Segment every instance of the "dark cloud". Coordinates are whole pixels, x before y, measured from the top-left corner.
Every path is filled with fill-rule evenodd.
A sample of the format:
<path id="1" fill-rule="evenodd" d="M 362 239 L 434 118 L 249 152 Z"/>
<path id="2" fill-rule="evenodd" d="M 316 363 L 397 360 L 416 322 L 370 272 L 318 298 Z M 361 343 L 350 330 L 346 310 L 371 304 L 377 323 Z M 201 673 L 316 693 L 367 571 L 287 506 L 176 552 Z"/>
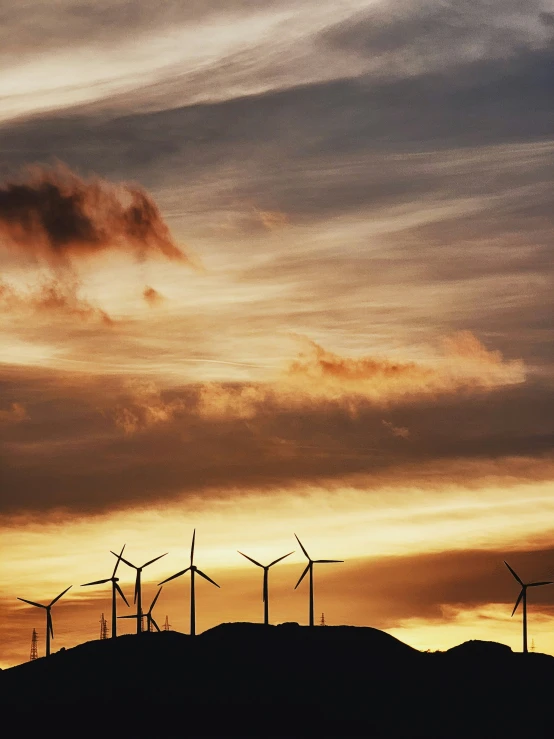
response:
<path id="1" fill-rule="evenodd" d="M 54 264 L 66 263 L 83 255 L 95 254 L 110 249 L 122 249 L 142 259 L 154 256 L 162 256 L 168 259 L 186 262 L 187 258 L 174 242 L 152 198 L 140 187 L 127 185 L 114 186 L 98 179 L 86 181 L 66 169 L 59 167 L 54 170 L 35 170 L 26 180 L 5 182 L 0 189 L 0 237 L 5 246 L 25 256 L 42 258 Z"/>
<path id="2" fill-rule="evenodd" d="M 489 391 L 450 393 L 399 400 L 387 408 L 387 421 L 396 428 L 409 428 L 410 440 L 395 437 L 383 423 L 383 407 L 368 400 L 356 403 L 356 411 L 325 396 L 308 398 L 304 404 L 279 402 L 268 396 L 246 417 L 236 413 L 206 414 L 203 410 L 203 385 L 163 391 L 139 384 L 133 387 L 115 378 L 17 371 L 3 372 L 0 407 L 10 409 L 16 402 L 25 408 L 28 419 L 15 424 L 0 425 L 2 504 L 4 512 L 64 509 L 83 511 L 98 511 L 175 498 L 184 494 L 225 496 L 243 490 L 301 489 L 305 483 L 322 484 L 331 489 L 347 484 L 370 490 L 406 485 L 436 491 L 447 483 L 475 488 L 487 481 L 503 485 L 552 479 L 552 418 L 554 399 L 551 390 L 532 383 Z"/>
<path id="3" fill-rule="evenodd" d="M 346 563 L 347 572 L 338 573 L 330 571 L 319 574 L 324 577 L 329 591 L 339 593 L 350 602 L 353 612 L 365 616 L 365 623 L 378 628 L 392 628 L 401 626 L 412 619 L 421 619 L 437 623 L 447 623 L 463 613 L 495 604 L 503 605 L 508 620 L 519 591 L 518 585 L 503 563 L 506 559 L 525 582 L 552 579 L 553 545 L 541 548 L 531 547 L 503 550 L 492 548 L 483 550 L 471 549 L 359 560 L 355 563 Z M 554 587 L 533 588 L 531 609 L 534 614 L 554 615 Z"/>
<path id="4" fill-rule="evenodd" d="M 461 63 L 482 59 L 506 59 L 526 48 L 533 49 L 547 46 L 550 37 L 543 18 L 546 3 L 540 0 L 532 0 L 524 8 L 515 0 L 469 0 L 462 5 L 453 1 L 441 2 L 402 2 L 393 4 L 377 4 L 323 32 L 320 39 L 326 44 L 347 51 L 354 51 L 373 58 L 383 57 L 389 67 L 384 74 L 403 74 L 411 76 L 441 65 L 443 72 Z"/>

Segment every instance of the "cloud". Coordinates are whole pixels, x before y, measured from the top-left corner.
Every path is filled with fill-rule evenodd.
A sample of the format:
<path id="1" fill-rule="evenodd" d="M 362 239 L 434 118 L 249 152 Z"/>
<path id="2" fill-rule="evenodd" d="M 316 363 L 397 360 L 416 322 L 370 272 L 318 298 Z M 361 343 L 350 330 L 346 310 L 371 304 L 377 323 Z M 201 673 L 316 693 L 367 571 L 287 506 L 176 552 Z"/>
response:
<path id="1" fill-rule="evenodd" d="M 68 266 L 80 258 L 111 250 L 124 251 L 141 260 L 157 257 L 185 263 L 190 260 L 175 243 L 153 199 L 139 186 L 120 184 L 116 186 L 101 179 L 84 180 L 64 167 L 60 166 L 50 170 L 37 168 L 21 181 L 7 181 L 0 188 L 0 242 L 17 254 L 43 261 L 53 266 Z"/>
<path id="2" fill-rule="evenodd" d="M 277 406 L 287 407 L 302 406 L 314 408 L 319 404 L 335 404 L 355 415 L 363 404 L 385 404 L 413 398 L 444 394 L 475 391 L 522 383 L 525 378 L 524 363 L 519 360 L 504 360 L 500 352 L 488 350 L 472 333 L 465 331 L 444 340 L 445 351 L 435 365 L 411 362 L 395 362 L 385 359 L 368 356 L 356 358 L 339 356 L 305 337 L 299 337 L 305 348 L 277 381 L 266 383 L 232 385 L 207 384 L 202 387 L 199 398 L 200 414 L 209 417 L 232 417 L 248 419 Z"/>
<path id="3" fill-rule="evenodd" d="M 31 288 L 25 291 L 17 290 L 8 283 L 0 282 L 0 306 L 12 312 L 16 311 L 21 314 L 30 313 L 41 316 L 47 314 L 73 317 L 81 321 L 98 323 L 108 326 L 113 325 L 113 321 L 105 311 L 79 296 L 80 284 L 71 274 L 67 274 L 60 279 L 51 279 L 44 282 L 35 288 Z"/>
<path id="4" fill-rule="evenodd" d="M 148 429 L 155 425 L 168 423 L 174 419 L 176 415 L 186 407 L 183 399 L 175 398 L 168 401 L 164 400 L 160 392 L 153 383 L 137 382 L 128 385 L 131 402 L 124 405 L 118 405 L 113 414 L 115 424 L 126 434 L 131 434 Z"/>
<path id="5" fill-rule="evenodd" d="M 384 427 L 390 431 L 392 435 L 398 438 L 407 439 L 410 437 L 410 432 L 408 428 L 396 426 L 389 421 L 383 420 L 382 422 Z"/>
<path id="6" fill-rule="evenodd" d="M 13 402 L 10 408 L 6 409 L 0 408 L 0 423 L 16 423 L 29 419 L 25 408 L 21 403 Z"/>
<path id="7" fill-rule="evenodd" d="M 282 229 L 289 224 L 289 219 L 287 215 L 281 211 L 271 210 L 261 210 L 256 208 L 255 212 L 261 223 L 267 230 L 272 231 Z"/>
<path id="8" fill-rule="evenodd" d="M 146 303 L 152 308 L 157 306 L 164 302 L 165 298 L 159 291 L 150 286 L 145 286 L 143 293 L 143 297 Z"/>

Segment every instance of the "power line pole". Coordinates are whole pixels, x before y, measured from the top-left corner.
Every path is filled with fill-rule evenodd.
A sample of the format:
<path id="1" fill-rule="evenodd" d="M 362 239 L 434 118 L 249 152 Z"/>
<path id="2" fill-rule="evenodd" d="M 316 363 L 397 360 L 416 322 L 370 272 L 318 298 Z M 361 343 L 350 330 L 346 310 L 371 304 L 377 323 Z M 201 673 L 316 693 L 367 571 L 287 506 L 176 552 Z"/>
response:
<path id="1" fill-rule="evenodd" d="M 103 613 L 101 614 L 100 625 L 100 638 L 101 640 L 108 639 L 108 629 L 107 622 L 105 618 Z"/>
<path id="2" fill-rule="evenodd" d="M 325 620 L 324 613 L 322 612 L 319 624 L 319 626 L 326 626 Z"/>
<path id="3" fill-rule="evenodd" d="M 165 616 L 165 621 L 163 626 L 163 630 L 166 631 L 172 630 L 171 629 L 171 625 L 169 624 L 168 615 Z"/>
<path id="4" fill-rule="evenodd" d="M 30 655 L 30 661 L 38 659 L 38 636 L 36 630 L 37 629 L 33 629 L 31 646 Z"/>

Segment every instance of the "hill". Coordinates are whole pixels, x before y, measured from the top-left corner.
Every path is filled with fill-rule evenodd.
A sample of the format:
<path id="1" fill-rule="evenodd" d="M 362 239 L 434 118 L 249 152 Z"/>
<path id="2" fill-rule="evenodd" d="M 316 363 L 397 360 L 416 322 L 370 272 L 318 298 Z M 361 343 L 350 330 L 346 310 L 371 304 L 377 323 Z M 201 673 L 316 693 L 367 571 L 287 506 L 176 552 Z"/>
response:
<path id="1" fill-rule="evenodd" d="M 537 654 L 521 655 L 495 643 L 471 642 L 444 653 L 421 653 L 378 629 L 345 626 L 312 628 L 289 624 L 265 627 L 254 623 L 223 624 L 194 638 L 175 632 L 122 636 L 112 640 L 90 642 L 1 672 L 0 693 L 12 716 L 24 717 L 27 725 L 39 716 L 70 716 L 79 721 L 79 737 L 100 732 L 110 714 L 110 737 L 118 727 L 137 736 L 161 737 L 186 736 L 268 736 L 467 737 L 514 736 L 524 729 L 533 737 L 554 736 L 554 722 L 547 711 L 537 711 L 537 706 L 548 705 L 554 684 L 554 658 Z M 63 721 L 55 730 L 63 735 Z"/>

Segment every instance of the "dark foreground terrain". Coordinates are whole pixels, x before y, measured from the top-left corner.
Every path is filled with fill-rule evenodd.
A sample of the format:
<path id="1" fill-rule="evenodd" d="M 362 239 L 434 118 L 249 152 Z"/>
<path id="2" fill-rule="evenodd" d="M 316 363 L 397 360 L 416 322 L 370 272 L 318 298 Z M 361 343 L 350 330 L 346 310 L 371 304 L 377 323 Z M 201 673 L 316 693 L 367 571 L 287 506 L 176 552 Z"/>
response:
<path id="1" fill-rule="evenodd" d="M 181 737 L 209 736 L 266 737 L 363 737 L 488 738 L 520 736 L 554 738 L 554 658 L 540 654 L 517 654 L 497 643 L 470 642 L 443 653 L 421 653 L 377 629 L 350 627 L 301 627 L 295 624 L 266 627 L 239 623 L 221 625 L 192 639 L 177 632 L 162 632 L 93 642 L 0 672 L 0 696 L 5 736 Z"/>

